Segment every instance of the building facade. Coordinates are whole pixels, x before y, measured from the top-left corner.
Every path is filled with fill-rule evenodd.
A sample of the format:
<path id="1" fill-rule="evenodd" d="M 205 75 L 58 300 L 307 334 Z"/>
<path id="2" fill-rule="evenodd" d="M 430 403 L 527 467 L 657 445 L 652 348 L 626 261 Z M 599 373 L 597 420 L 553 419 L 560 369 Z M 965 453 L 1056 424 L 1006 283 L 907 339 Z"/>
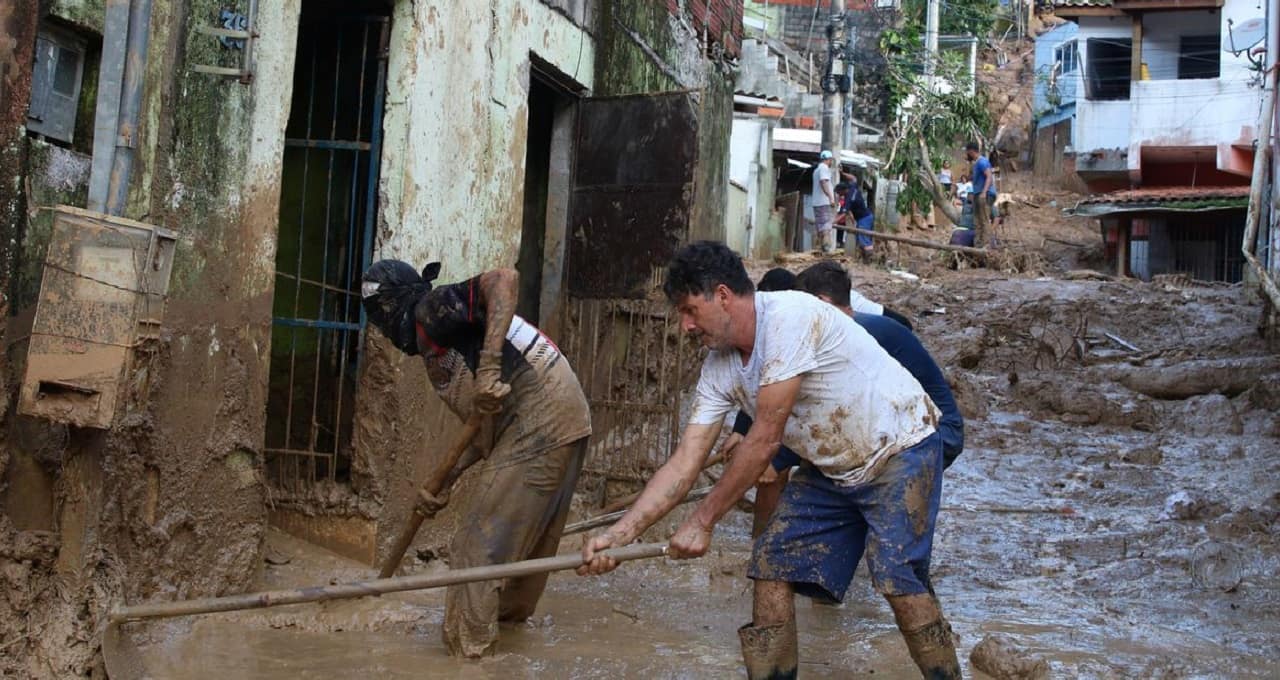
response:
<path id="1" fill-rule="evenodd" d="M 1041 36 L 1037 42 L 1037 157 L 1048 167 L 1060 160 L 1092 193 L 1077 213 L 1098 217 L 1121 273 L 1144 277 L 1180 272 L 1199 279 L 1238 281 L 1244 273 L 1239 244 L 1243 234 L 1247 189 L 1252 171 L 1262 79 L 1260 58 L 1245 47 L 1232 44 L 1246 39 L 1239 28 L 1262 16 L 1257 4 L 1240 0 L 1065 0 L 1055 5 L 1055 15 L 1072 21 Z"/>

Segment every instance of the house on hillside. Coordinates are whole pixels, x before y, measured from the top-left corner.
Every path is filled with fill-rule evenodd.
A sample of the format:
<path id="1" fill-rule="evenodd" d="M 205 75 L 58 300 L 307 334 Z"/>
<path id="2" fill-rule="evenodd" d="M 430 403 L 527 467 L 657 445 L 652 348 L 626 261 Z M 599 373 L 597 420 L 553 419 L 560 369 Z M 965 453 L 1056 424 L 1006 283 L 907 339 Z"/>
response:
<path id="1" fill-rule="evenodd" d="M 1184 273 L 1201 280 L 1240 281 L 1244 271 L 1240 252 L 1261 91 L 1257 57 L 1241 46 L 1232 52 L 1234 30 L 1263 14 L 1254 0 L 1056 0 L 1053 12 L 1071 22 L 1037 38 L 1036 166 L 1043 173 L 1070 173 L 1080 180 L 1091 194 L 1076 207 L 1075 214 L 1097 218 L 1119 273 L 1144 278 L 1167 273 Z"/>

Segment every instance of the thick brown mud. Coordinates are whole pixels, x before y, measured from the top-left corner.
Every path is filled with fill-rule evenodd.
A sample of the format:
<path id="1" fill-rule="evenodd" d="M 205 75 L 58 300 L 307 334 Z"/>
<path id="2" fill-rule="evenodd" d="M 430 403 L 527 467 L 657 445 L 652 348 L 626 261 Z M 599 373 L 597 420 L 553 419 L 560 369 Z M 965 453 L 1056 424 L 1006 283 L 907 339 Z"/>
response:
<path id="1" fill-rule="evenodd" d="M 864 292 L 914 316 L 919 334 L 950 376 L 968 418 L 966 453 L 946 472 L 932 568 L 938 596 L 955 631 L 966 676 L 984 677 L 968 659 L 981 640 L 998 634 L 1035 665 L 1043 659 L 1054 677 L 1105 678 L 1274 677 L 1280 634 L 1277 520 L 1280 515 L 1280 415 L 1270 354 L 1254 330 L 1260 304 L 1240 287 L 1184 287 L 1080 281 L 1012 279 L 972 271 L 919 282 L 861 270 L 854 274 Z M 155 678 L 413 677 L 418 678 L 719 678 L 742 674 L 736 629 L 749 620 L 750 588 L 743 572 L 749 551 L 749 517 L 733 512 L 718 529 L 709 556 L 693 562 L 650 561 L 625 565 L 605 578 L 583 579 L 567 573 L 553 576 L 536 615 L 527 624 L 505 627 L 495 655 L 472 663 L 449 658 L 440 640 L 442 591 L 130 625 Z M 886 603 L 874 593 L 862 569 L 842 606 L 798 604 L 800 672 L 806 678 L 918 678 Z M 272 532 L 259 588 L 370 578 L 373 570 Z M 1139 369 L 1196 373 L 1196 394 L 1160 399 L 1134 389 L 1128 377 Z M 1105 337 L 1108 332 L 1139 349 L 1132 351 Z M 574 551 L 580 539 L 570 538 L 560 552 Z M 444 568 L 438 560 L 414 569 Z"/>

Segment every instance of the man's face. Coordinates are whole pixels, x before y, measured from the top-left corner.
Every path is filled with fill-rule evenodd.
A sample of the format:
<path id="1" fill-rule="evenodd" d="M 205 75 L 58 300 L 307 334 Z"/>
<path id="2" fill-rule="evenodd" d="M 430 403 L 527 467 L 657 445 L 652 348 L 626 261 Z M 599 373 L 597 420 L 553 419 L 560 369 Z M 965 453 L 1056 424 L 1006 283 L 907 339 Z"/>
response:
<path id="1" fill-rule="evenodd" d="M 728 310 L 729 297 L 732 293 L 725 285 L 719 285 L 708 295 L 695 294 L 687 296 L 675 306 L 680 315 L 681 329 L 687 334 L 698 339 L 706 347 L 716 350 L 723 350 L 731 347 L 730 339 L 731 319 Z"/>
<path id="2" fill-rule="evenodd" d="M 970 149 L 966 149 L 965 153 L 966 157 L 969 161 L 973 161 L 977 159 L 979 153 L 975 150 Z"/>

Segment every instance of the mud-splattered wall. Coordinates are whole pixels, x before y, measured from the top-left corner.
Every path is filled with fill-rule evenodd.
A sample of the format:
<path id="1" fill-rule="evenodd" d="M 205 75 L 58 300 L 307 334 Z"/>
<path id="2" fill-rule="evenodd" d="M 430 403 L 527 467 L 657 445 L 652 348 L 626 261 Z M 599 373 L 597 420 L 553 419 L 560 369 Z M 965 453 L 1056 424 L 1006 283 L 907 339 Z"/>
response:
<path id="1" fill-rule="evenodd" d="M 22 584 L 5 583 L 7 608 L 0 607 L 0 636 L 24 641 L 9 648 L 5 663 L 28 677 L 85 676 L 98 663 L 97 642 L 106 608 L 122 599 L 191 597 L 241 589 L 256 571 L 266 524 L 266 495 L 260 468 L 280 161 L 291 90 L 299 1 L 259 3 L 256 75 L 251 84 L 195 73 L 188 67 L 223 60 L 217 40 L 193 33 L 195 25 L 212 25 L 224 3 L 210 0 L 154 4 L 138 149 L 125 216 L 173 229 L 180 234 L 160 356 L 149 369 L 155 384 L 150 403 L 134 405 L 109 432 L 81 431 L 6 414 L 4 454 L 18 454 L 23 464 L 6 470 L 0 553 L 24 553 L 33 568 Z M 42 206 L 60 202 L 83 205 L 86 159 L 71 150 L 24 139 L 31 150 L 22 179 L 26 210 L 7 225 L 31 226 L 16 245 L 38 265 L 43 238 Z M 47 5 L 50 17 L 88 32 L 101 31 L 104 4 L 98 0 L 58 0 Z M 21 512 L 48 502 L 47 527 L 57 533 L 17 531 L 13 522 L 39 523 L 39 513 Z M 14 490 L 46 488 L 42 498 L 17 498 Z M 34 596 L 14 597 L 18 587 Z"/>

